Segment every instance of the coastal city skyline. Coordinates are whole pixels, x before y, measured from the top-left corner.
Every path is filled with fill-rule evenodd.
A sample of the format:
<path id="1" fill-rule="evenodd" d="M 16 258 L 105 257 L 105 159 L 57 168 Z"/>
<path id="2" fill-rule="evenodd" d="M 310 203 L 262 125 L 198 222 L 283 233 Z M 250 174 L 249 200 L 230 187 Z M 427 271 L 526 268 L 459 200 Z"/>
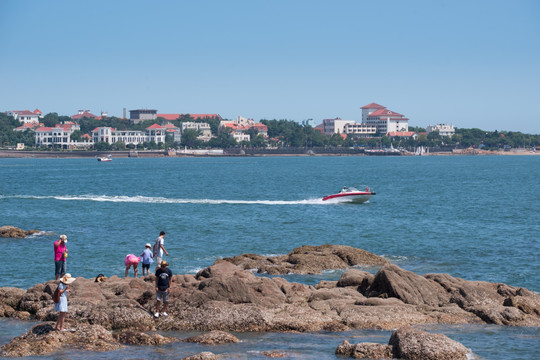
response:
<path id="1" fill-rule="evenodd" d="M 534 105 L 540 95 L 537 84 L 540 80 L 540 46 L 536 40 L 540 32 L 540 4 L 534 1 L 422 2 L 387 1 L 376 3 L 345 1 L 331 4 L 319 1 L 275 2 L 158 2 L 131 1 L 79 3 L 64 1 L 51 2 L 6 0 L 0 3 L 5 20 L 0 24 L 0 46 L 11 54 L 0 59 L 0 70 L 5 85 L 0 90 L 0 110 L 39 110 L 71 116 L 79 109 L 91 109 L 97 116 L 103 111 L 112 116 L 123 117 L 123 109 L 156 109 L 164 113 L 214 113 L 228 119 L 244 116 L 255 119 L 286 119 L 300 122 L 313 119 L 312 126 L 331 118 L 361 121 L 361 106 L 373 102 L 388 105 L 409 117 L 411 126 L 450 124 L 460 127 L 540 134 L 540 118 Z"/>

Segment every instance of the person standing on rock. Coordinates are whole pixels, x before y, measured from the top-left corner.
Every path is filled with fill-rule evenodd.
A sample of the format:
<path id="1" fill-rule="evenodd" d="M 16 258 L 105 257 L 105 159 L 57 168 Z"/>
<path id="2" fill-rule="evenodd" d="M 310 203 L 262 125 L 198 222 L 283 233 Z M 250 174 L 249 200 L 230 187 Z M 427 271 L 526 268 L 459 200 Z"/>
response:
<path id="1" fill-rule="evenodd" d="M 64 321 L 67 314 L 68 308 L 67 297 L 66 293 L 70 293 L 71 291 L 68 285 L 75 281 L 77 279 L 72 277 L 68 272 L 61 278 L 59 283 L 58 288 L 60 295 L 59 302 L 54 304 L 55 311 L 59 312 L 58 318 L 55 326 L 55 330 L 60 331 L 64 331 Z"/>
<path id="2" fill-rule="evenodd" d="M 58 280 L 62 276 L 66 275 L 66 262 L 67 258 L 68 250 L 66 246 L 67 240 L 67 235 L 60 235 L 59 240 L 55 241 L 54 244 L 55 269 L 55 280 Z"/>
<path id="3" fill-rule="evenodd" d="M 156 311 L 154 315 L 157 319 L 160 315 L 160 303 L 163 302 L 163 306 L 161 316 L 168 316 L 166 311 L 168 306 L 169 300 L 169 291 L 172 284 L 172 271 L 166 267 L 169 265 L 167 261 L 163 260 L 160 265 L 155 274 L 156 278 Z"/>
<path id="4" fill-rule="evenodd" d="M 153 256 L 156 260 L 156 271 L 158 270 L 163 257 L 163 253 L 164 253 L 168 256 L 169 255 L 167 251 L 164 247 L 164 242 L 165 232 L 161 231 L 159 236 L 156 240 L 153 249 Z"/>

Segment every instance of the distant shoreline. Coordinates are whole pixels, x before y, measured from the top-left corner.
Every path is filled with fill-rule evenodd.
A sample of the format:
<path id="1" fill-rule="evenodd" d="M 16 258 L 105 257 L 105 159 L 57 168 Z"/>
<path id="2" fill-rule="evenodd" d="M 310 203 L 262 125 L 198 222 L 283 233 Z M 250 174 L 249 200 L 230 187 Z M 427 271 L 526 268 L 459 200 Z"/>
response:
<path id="1" fill-rule="evenodd" d="M 360 156 L 379 157 L 396 156 L 394 155 L 368 155 L 362 152 L 350 153 L 331 152 L 319 154 L 320 153 L 292 153 L 285 151 L 279 152 L 236 154 L 231 153 L 215 154 L 185 154 L 177 153 L 173 155 L 165 151 L 137 151 L 136 157 L 128 151 L 48 151 L 0 150 L 0 158 L 83 158 L 95 158 L 110 155 L 114 158 L 126 158 L 130 157 L 141 158 L 169 158 L 188 157 L 192 158 L 209 157 L 215 158 L 226 157 L 297 157 L 320 156 Z M 471 150 L 466 149 L 456 152 L 432 152 L 421 156 L 462 156 L 466 155 L 473 156 L 477 155 L 480 156 L 492 155 L 497 156 L 540 155 L 540 152 L 534 152 L 524 149 L 518 149 L 506 151 Z M 397 155 L 398 156 L 418 156 L 412 153 Z"/>

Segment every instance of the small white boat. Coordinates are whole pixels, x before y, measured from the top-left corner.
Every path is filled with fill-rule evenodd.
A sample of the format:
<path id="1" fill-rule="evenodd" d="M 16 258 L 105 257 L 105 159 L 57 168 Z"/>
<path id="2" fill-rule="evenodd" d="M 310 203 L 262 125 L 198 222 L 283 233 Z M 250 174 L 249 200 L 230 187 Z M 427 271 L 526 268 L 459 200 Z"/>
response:
<path id="1" fill-rule="evenodd" d="M 323 197 L 322 201 L 340 202 L 355 203 L 363 203 L 369 200 L 372 196 L 376 194 L 376 193 L 370 190 L 369 187 L 366 187 L 365 190 L 359 190 L 353 187 L 347 187 L 345 186 L 339 193 L 330 195 Z"/>
<path id="2" fill-rule="evenodd" d="M 112 161 L 112 159 L 111 155 L 106 156 L 108 157 L 98 157 L 98 159 L 97 160 L 101 162 L 108 162 Z"/>

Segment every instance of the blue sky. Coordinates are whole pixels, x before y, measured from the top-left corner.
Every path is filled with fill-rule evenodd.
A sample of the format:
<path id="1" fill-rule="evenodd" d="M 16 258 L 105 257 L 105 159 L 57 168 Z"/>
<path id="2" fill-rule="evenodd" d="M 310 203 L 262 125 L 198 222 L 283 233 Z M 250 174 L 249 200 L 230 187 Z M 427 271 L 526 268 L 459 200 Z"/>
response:
<path id="1" fill-rule="evenodd" d="M 229 120 L 239 115 L 256 119 L 286 119 L 300 121 L 311 118 L 316 125 L 328 117 L 361 121 L 361 106 L 375 102 L 407 116 L 411 127 L 447 123 L 460 127 L 540 133 L 540 29 L 540 1 L 435 0 L 429 1 L 283 1 L 279 0 L 221 1 L 58 1 L 0 0 L 0 111 L 29 109 L 71 115 L 79 109 L 89 109 L 96 114 L 105 111 L 121 117 L 123 109 L 151 108 L 161 113 L 217 113 Z"/>

